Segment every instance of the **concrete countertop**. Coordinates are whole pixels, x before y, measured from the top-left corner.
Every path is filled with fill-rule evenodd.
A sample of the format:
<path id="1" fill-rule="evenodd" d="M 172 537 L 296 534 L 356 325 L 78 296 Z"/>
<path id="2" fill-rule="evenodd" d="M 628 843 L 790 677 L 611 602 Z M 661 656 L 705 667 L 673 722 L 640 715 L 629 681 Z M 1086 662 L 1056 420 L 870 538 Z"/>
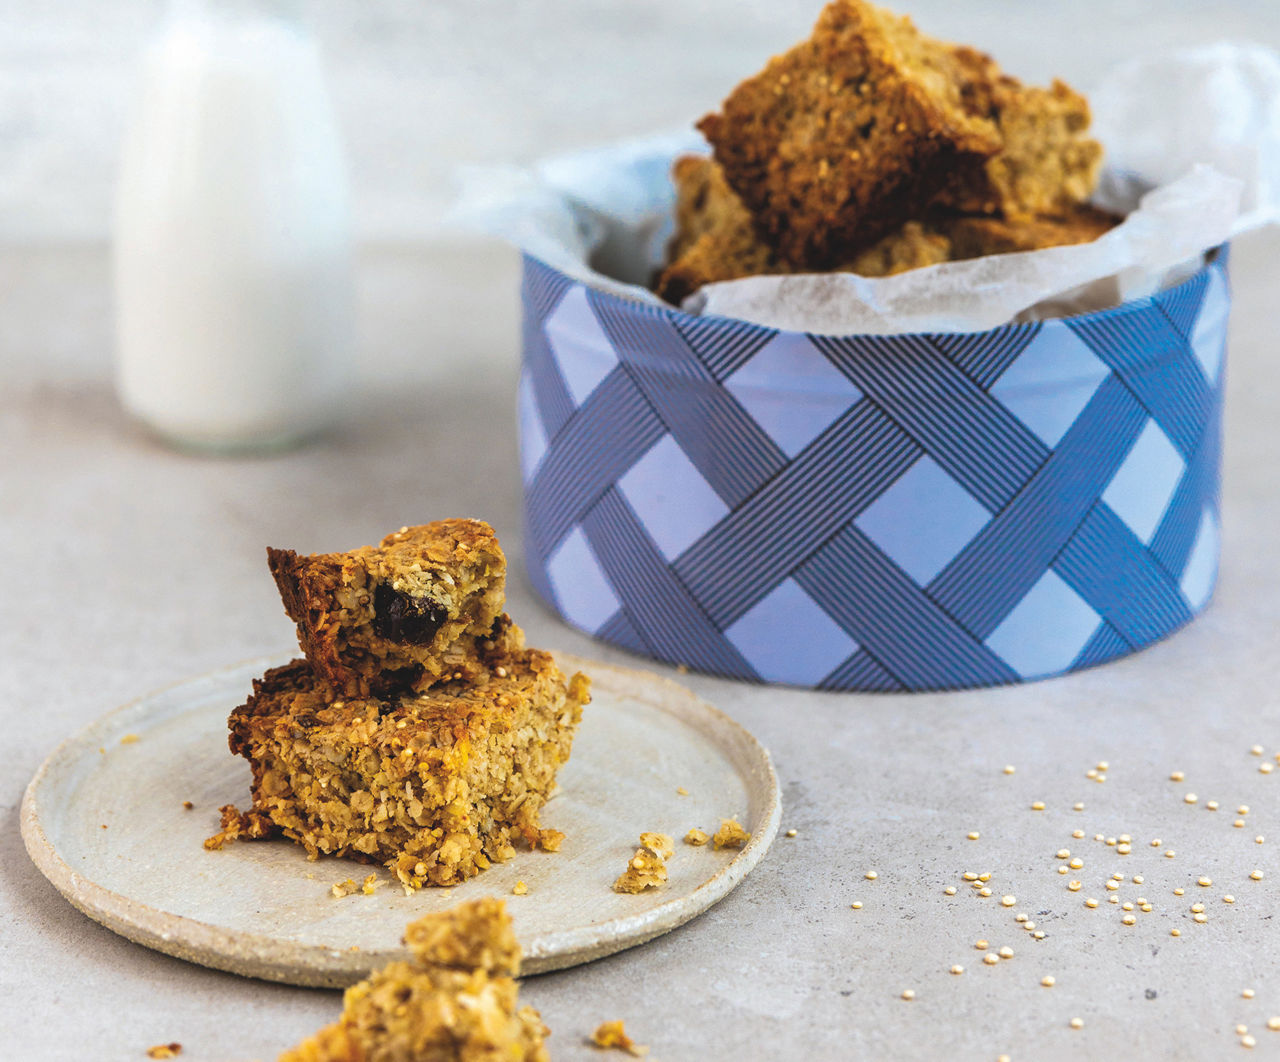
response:
<path id="1" fill-rule="evenodd" d="M 1233 259 L 1235 302 L 1231 333 L 1221 582 L 1210 611 L 1189 628 L 1140 655 L 1069 678 L 989 691 L 913 696 L 835 695 L 748 686 L 696 675 L 679 679 L 744 723 L 771 751 L 784 786 L 784 829 L 791 828 L 739 890 L 702 917 L 651 944 L 587 966 L 529 980 L 522 997 L 544 1013 L 555 1058 L 595 1058 L 583 1040 L 600 1021 L 619 1017 L 656 1058 L 1036 1058 L 1130 1056 L 1200 1059 L 1241 1051 L 1235 1025 L 1246 1024 L 1267 1057 L 1280 1057 L 1280 1034 L 1265 1027 L 1280 1011 L 1280 929 L 1273 917 L 1280 874 L 1280 775 L 1257 770 L 1280 749 L 1280 508 L 1274 289 L 1280 281 L 1280 235 L 1241 239 Z M 124 420 L 110 391 L 106 257 L 99 249 L 0 252 L 0 344 L 10 376 L 0 400 L 0 540 L 9 559 L 2 677 L 10 698 L 0 779 L 0 937 L 0 1026 L 9 1031 L 8 1058 L 51 1059 L 94 1059 L 138 1059 L 149 1044 L 180 1040 L 190 1060 L 268 1059 L 338 1013 L 337 994 L 248 981 L 186 964 L 129 944 L 71 909 L 25 858 L 16 824 L 23 785 L 58 741 L 107 710 L 156 687 L 289 645 L 292 636 L 263 562 L 266 543 L 313 551 L 372 541 L 389 527 L 448 514 L 482 514 L 497 526 L 519 572 L 520 540 L 514 430 L 516 259 L 505 248 L 465 245 L 425 251 L 370 249 L 360 267 L 367 367 L 346 425 L 308 447 L 273 457 L 217 461 L 164 450 Z M 550 615 L 517 574 L 509 605 L 535 643 L 628 664 L 639 661 L 579 636 Z M 1125 875 L 1117 896 L 1154 907 L 1126 928 L 1103 883 L 1114 871 Z M 974 941 L 1013 946 L 1015 957 L 988 969 Z M 993 897 L 982 900 L 960 876 L 990 871 Z M 1080 872 L 1057 874 L 1062 847 L 1086 861 Z M 1130 856 L 1092 839 L 1132 834 Z M 1046 935 L 1037 941 L 1014 920 L 1022 912 Z M 1085 776 L 1100 760 L 1109 763 L 1105 786 Z M 1249 804 L 1246 829 L 1232 828 L 1238 804 Z M 1189 906 L 1203 901 L 1209 921 L 1193 923 Z"/>
<path id="2" fill-rule="evenodd" d="M 76 48 L 53 49 L 64 19 L 49 6 L 23 0 L 0 20 L 0 220 L 0 553 L 7 561 L 0 639 L 0 686 L 8 695 L 0 786 L 0 1057 L 47 1062 L 142 1060 L 149 1045 L 181 1041 L 183 1062 L 269 1060 L 338 1014 L 339 994 L 243 980 L 131 945 L 75 911 L 29 862 L 17 831 L 25 784 L 58 742 L 107 711 L 156 688 L 294 644 L 263 556 L 268 543 L 306 551 L 356 546 L 403 524 L 449 515 L 480 515 L 496 525 L 514 565 L 508 605 L 535 644 L 674 674 L 576 634 L 542 607 L 522 573 L 515 407 L 518 260 L 506 247 L 440 240 L 435 223 L 455 162 L 521 158 L 681 122 L 810 22 L 818 4 L 656 3 L 664 21 L 612 5 L 563 0 L 486 22 L 451 68 L 459 6 L 324 2 L 317 7 L 352 134 L 360 227 L 361 375 L 344 425 L 306 447 L 271 457 L 211 460 L 165 450 L 125 419 L 112 395 L 109 279 L 103 227 L 127 64 L 146 30 L 146 3 L 125 0 L 108 27 L 82 19 Z M 544 1014 L 554 1059 L 602 1058 L 584 1040 L 600 1022 L 618 1017 L 656 1059 L 853 1059 L 1280 1058 L 1280 920 L 1280 771 L 1259 772 L 1280 750 L 1280 359 L 1277 354 L 1280 231 L 1241 238 L 1233 252 L 1220 584 L 1209 611 L 1187 629 L 1139 655 L 1069 678 L 995 690 L 933 695 L 834 695 L 744 685 L 697 675 L 674 676 L 743 723 L 770 749 L 784 788 L 784 831 L 757 870 L 721 904 L 672 934 L 600 962 L 526 981 L 521 997 Z M 1086 88 L 1118 58 L 1227 35 L 1280 46 L 1280 8 L 1270 0 L 1204 1 L 1087 0 L 1060 9 L 1002 0 L 967 7 L 925 0 L 906 5 L 931 32 L 984 43 L 1021 76 L 1060 72 Z M 671 43 L 703 36 L 706 23 L 724 26 L 696 64 L 674 61 Z M 1130 928 L 1104 884 L 1118 872 L 1120 902 L 1150 901 Z M 68 74 L 83 65 L 102 92 L 88 107 Z M 976 940 L 1013 947 L 1014 958 L 985 966 Z M 977 897 L 962 873 L 990 873 L 991 898 Z M 1106 28 L 1084 49 L 1066 41 L 1083 26 Z M 1132 835 L 1131 855 L 1093 839 Z M 1085 864 L 1059 875 L 1061 848 Z M 1106 760 L 1105 784 L 1086 776 Z M 1246 1053 L 1238 1024 L 1258 1041 Z M 418 242 L 378 243 L 390 232 Z"/>

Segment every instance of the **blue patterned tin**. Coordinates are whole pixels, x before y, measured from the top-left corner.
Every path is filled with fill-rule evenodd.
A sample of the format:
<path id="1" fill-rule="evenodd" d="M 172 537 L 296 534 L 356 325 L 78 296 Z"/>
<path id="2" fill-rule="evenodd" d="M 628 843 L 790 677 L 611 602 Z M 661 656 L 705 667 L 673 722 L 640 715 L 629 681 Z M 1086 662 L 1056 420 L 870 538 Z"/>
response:
<path id="1" fill-rule="evenodd" d="M 836 690 L 923 690 L 982 686 L 1046 677 L 1087 667 L 1136 651 L 1182 626 L 1208 605 L 1217 573 L 1222 385 L 1229 297 L 1224 249 L 1190 279 L 1164 292 L 1111 310 L 972 333 L 834 337 L 783 331 L 647 305 L 585 286 L 526 256 L 523 280 L 523 368 L 519 396 L 528 570 L 537 591 L 569 624 L 642 655 L 727 677 Z"/>

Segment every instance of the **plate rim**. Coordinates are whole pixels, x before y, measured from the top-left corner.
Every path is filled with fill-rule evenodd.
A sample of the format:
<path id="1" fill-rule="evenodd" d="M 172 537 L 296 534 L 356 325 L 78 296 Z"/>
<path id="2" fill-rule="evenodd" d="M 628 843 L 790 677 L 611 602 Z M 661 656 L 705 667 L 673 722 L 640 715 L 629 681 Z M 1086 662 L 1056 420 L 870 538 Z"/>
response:
<path id="1" fill-rule="evenodd" d="M 408 955 L 403 949 L 350 950 L 286 941 L 253 931 L 224 929 L 189 915 L 179 915 L 126 896 L 74 870 L 62 856 L 41 822 L 40 791 L 55 768 L 78 761 L 91 733 L 169 694 L 245 671 L 278 666 L 297 653 L 258 656 L 157 687 L 94 718 L 59 743 L 41 763 L 25 789 L 20 807 L 20 831 L 28 856 L 53 887 L 79 912 L 132 942 L 198 965 L 253 978 L 307 987 L 345 987 L 368 975 L 370 968 Z M 567 672 L 583 670 L 595 680 L 607 671 L 619 682 L 637 676 L 648 686 L 666 690 L 716 723 L 708 732 L 664 700 L 651 706 L 692 726 L 706 741 L 713 732 L 715 745 L 744 779 L 751 775 L 763 783 L 759 826 L 732 859 L 694 889 L 634 915 L 542 934 L 525 944 L 521 976 L 531 976 L 588 962 L 643 944 L 690 921 L 722 900 L 754 869 L 774 841 L 781 819 L 781 789 L 768 749 L 737 720 L 685 686 L 664 675 L 553 650 L 556 661 Z M 600 931 L 606 924 L 612 931 L 602 940 Z"/>

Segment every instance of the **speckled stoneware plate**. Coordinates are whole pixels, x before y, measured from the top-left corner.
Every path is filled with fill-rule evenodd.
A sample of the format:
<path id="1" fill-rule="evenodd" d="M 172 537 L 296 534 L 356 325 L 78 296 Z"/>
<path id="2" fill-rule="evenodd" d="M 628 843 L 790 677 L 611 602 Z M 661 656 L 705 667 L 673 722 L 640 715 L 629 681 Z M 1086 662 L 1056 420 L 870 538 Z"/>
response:
<path id="1" fill-rule="evenodd" d="M 584 670 L 593 677 L 593 695 L 556 793 L 543 811 L 542 824 L 567 833 L 560 853 L 524 852 L 457 887 L 405 894 L 383 869 L 332 858 L 309 863 L 301 848 L 287 841 L 236 843 L 211 853 L 201 843 L 217 830 L 219 805 L 249 803 L 249 767 L 226 749 L 226 716 L 249 692 L 251 679 L 282 660 L 256 660 L 172 687 L 111 712 L 62 745 L 45 761 L 26 791 L 20 820 L 32 860 L 72 904 L 90 917 L 135 942 L 197 963 L 249 976 L 303 985 L 342 987 L 404 953 L 399 940 L 406 923 L 426 912 L 486 893 L 505 897 L 525 952 L 524 972 L 532 974 L 586 962 L 647 941 L 692 919 L 730 892 L 757 863 L 775 837 L 781 811 L 777 781 L 767 753 L 744 728 L 678 684 L 645 672 L 560 656 L 561 667 Z M 610 889 L 646 829 L 669 833 L 677 840 L 666 886 L 637 895 L 620 895 Z M 689 847 L 678 841 L 694 825 L 709 831 L 734 814 L 753 835 L 741 851 Z M 334 898 L 331 885 L 378 870 L 376 892 Z M 511 894 L 518 879 L 527 883 L 527 895 Z"/>

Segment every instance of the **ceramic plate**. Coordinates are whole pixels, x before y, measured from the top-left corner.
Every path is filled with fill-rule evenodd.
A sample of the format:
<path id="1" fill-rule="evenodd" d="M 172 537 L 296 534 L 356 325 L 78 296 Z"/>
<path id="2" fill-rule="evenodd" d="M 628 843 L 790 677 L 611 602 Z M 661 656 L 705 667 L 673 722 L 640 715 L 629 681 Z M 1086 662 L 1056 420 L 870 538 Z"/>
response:
<path id="1" fill-rule="evenodd" d="M 249 768 L 226 748 L 226 716 L 248 694 L 252 678 L 283 660 L 256 660 L 172 687 L 107 714 L 58 748 L 37 772 L 24 797 L 21 821 L 27 850 L 39 868 L 72 904 L 98 922 L 138 943 L 191 961 L 241 974 L 302 985 L 345 986 L 404 953 L 399 940 L 407 922 L 467 898 L 488 894 L 505 897 L 525 952 L 524 973 L 553 970 L 605 956 L 665 933 L 704 911 L 732 890 L 762 857 L 776 834 L 780 813 L 777 781 L 765 749 L 741 726 L 678 684 L 651 674 L 561 655 L 562 668 L 584 670 L 593 677 L 593 692 L 558 790 L 542 812 L 542 824 L 567 834 L 560 853 L 525 852 L 450 890 L 428 888 L 407 896 L 384 869 L 332 858 L 309 863 L 300 847 L 286 840 L 234 843 L 219 851 L 205 851 L 201 841 L 217 831 L 220 805 L 249 803 Z M 677 839 L 666 886 L 637 895 L 616 894 L 611 888 L 646 829 L 667 833 Z M 722 818 L 736 815 L 753 836 L 741 850 L 686 846 L 679 839 L 694 825 L 713 833 Z M 358 883 L 376 869 L 380 884 L 374 893 L 334 898 L 330 886 L 350 878 Z M 511 894 L 517 880 L 527 883 L 527 895 Z"/>

